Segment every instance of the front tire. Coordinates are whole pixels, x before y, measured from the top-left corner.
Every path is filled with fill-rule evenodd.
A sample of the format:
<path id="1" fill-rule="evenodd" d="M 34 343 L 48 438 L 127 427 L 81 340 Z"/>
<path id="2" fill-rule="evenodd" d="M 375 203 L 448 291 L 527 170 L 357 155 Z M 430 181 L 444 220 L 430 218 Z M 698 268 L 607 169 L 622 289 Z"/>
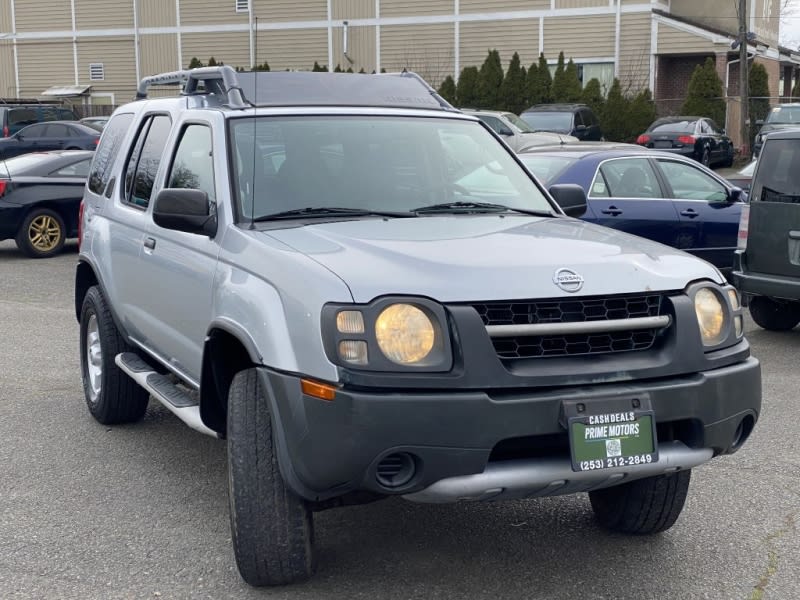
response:
<path id="1" fill-rule="evenodd" d="M 307 580 L 314 572 L 313 547 L 313 518 L 307 503 L 287 488 L 279 470 L 268 400 L 256 369 L 252 368 L 236 373 L 229 391 L 227 428 L 230 519 L 234 552 L 240 574 L 247 583 L 254 586 L 283 585 Z"/>
<path id="2" fill-rule="evenodd" d="M 110 425 L 135 422 L 142 418 L 146 410 L 150 395 L 116 365 L 115 358 L 118 353 L 133 351 L 118 330 L 102 292 L 98 286 L 93 286 L 87 291 L 82 304 L 80 324 L 80 349 L 82 380 L 87 405 L 92 416 L 101 423 Z"/>
<path id="3" fill-rule="evenodd" d="M 751 316 L 757 325 L 764 329 L 772 331 L 787 331 L 793 329 L 800 321 L 800 304 L 788 301 L 782 302 L 763 296 L 755 296 L 750 299 L 749 304 L 749 309 Z"/>
<path id="4" fill-rule="evenodd" d="M 709 148 L 705 148 L 702 153 L 700 162 L 705 166 L 710 168 L 711 164 Z"/>
<path id="5" fill-rule="evenodd" d="M 617 486 L 589 492 L 590 502 L 596 517 L 600 524 L 610 530 L 628 534 L 647 535 L 662 532 L 673 526 L 682 511 L 688 491 L 691 470 L 684 470 L 676 473 L 645 478 Z"/>
<path id="6" fill-rule="evenodd" d="M 20 251 L 31 258 L 46 258 L 59 253 L 65 244 L 66 230 L 62 217 L 56 212 L 50 209 L 40 208 L 31 211 L 24 219 L 15 239 L 16 244 Z"/>

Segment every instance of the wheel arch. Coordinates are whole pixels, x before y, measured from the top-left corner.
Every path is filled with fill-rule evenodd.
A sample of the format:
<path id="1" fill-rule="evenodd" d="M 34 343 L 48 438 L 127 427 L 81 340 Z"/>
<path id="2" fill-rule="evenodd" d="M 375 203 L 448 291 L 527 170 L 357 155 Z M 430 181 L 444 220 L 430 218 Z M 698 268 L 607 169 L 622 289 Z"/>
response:
<path id="1" fill-rule="evenodd" d="M 204 424 L 224 437 L 226 433 L 228 392 L 234 377 L 238 372 L 255 365 L 262 363 L 262 358 L 249 334 L 234 324 L 224 321 L 215 321 L 211 326 L 207 334 L 203 352 L 202 367 L 200 386 L 200 415 Z"/>
<path id="2" fill-rule="evenodd" d="M 82 306 L 86 294 L 91 287 L 95 285 L 101 285 L 92 265 L 84 260 L 79 260 L 76 270 L 75 281 L 75 309 L 76 319 L 80 322 Z"/>

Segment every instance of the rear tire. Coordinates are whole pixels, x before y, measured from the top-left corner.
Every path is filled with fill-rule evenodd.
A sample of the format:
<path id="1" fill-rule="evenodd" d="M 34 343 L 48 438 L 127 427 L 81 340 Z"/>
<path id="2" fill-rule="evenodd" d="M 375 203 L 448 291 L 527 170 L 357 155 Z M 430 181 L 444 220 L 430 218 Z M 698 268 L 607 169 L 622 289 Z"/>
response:
<path id="1" fill-rule="evenodd" d="M 62 217 L 56 212 L 50 209 L 42 208 L 37 208 L 30 211 L 23 221 L 22 225 L 16 235 L 15 242 L 20 251 L 31 258 L 48 258 L 60 252 L 65 243 L 66 229 Z"/>
<path id="2" fill-rule="evenodd" d="M 231 385 L 228 398 L 228 419 L 227 423 L 229 502 L 233 548 L 239 572 L 247 583 L 254 586 L 283 585 L 307 580 L 314 572 L 313 541 L 313 519 L 308 504 L 286 487 L 279 469 L 267 396 L 255 367 L 236 373 Z"/>
<path id="3" fill-rule="evenodd" d="M 750 299 L 749 304 L 749 309 L 751 316 L 757 325 L 764 329 L 772 331 L 787 331 L 793 329 L 800 321 L 800 304 L 788 301 L 782 302 L 763 296 L 755 296 Z"/>
<path id="4" fill-rule="evenodd" d="M 683 509 L 689 486 L 691 474 L 690 469 L 676 473 L 645 478 L 617 486 L 589 492 L 590 502 L 597 519 L 602 526 L 613 531 L 630 534 L 645 535 L 655 534 L 666 530 L 673 526 Z"/>
<path id="5" fill-rule="evenodd" d="M 113 319 L 109 308 L 99 287 L 94 285 L 87 292 L 83 300 L 80 323 L 80 353 L 82 381 L 87 405 L 92 416 L 101 423 L 109 425 L 136 422 L 144 416 L 149 400 L 149 394 L 116 365 L 115 358 L 118 353 L 134 351 L 120 334 Z"/>

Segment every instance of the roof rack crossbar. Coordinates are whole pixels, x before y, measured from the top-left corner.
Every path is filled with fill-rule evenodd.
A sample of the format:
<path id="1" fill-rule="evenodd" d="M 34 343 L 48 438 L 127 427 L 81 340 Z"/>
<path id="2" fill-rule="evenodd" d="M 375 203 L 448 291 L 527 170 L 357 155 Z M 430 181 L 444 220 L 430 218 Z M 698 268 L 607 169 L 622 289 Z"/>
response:
<path id="1" fill-rule="evenodd" d="M 404 68 L 402 72 L 396 73 L 390 73 L 390 75 L 411 78 L 420 83 L 440 105 L 443 109 L 457 112 L 459 111 L 446 100 L 422 77 L 414 71 L 409 71 Z"/>
<path id="2" fill-rule="evenodd" d="M 235 70 L 228 65 L 208 67 L 164 73 L 143 78 L 137 88 L 136 99 L 146 99 L 148 95 L 148 87 L 155 85 L 171 85 L 178 84 L 184 86 L 182 95 L 211 94 L 227 96 L 227 104 L 233 108 L 243 109 L 250 106 L 243 94 Z M 204 89 L 199 89 L 201 82 Z"/>

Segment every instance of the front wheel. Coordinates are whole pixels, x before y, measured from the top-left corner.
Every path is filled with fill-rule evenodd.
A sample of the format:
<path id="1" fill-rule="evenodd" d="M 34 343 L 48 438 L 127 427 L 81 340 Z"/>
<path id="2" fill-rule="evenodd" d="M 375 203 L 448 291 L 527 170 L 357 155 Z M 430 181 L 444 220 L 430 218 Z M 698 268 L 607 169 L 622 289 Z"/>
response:
<path id="1" fill-rule="evenodd" d="M 623 533 L 643 535 L 659 533 L 672 527 L 682 511 L 688 491 L 691 471 L 686 470 L 675 473 L 644 478 L 620 485 L 589 492 L 591 505 L 597 519 L 601 525 L 610 530 Z"/>
<path id="2" fill-rule="evenodd" d="M 764 329 L 772 331 L 787 331 L 793 329 L 800 321 L 800 304 L 788 301 L 779 301 L 763 296 L 755 296 L 750 299 L 749 306 L 749 311 L 755 323 Z"/>
<path id="3" fill-rule="evenodd" d="M 313 548 L 313 518 L 307 503 L 286 487 L 279 469 L 267 396 L 256 369 L 252 368 L 236 373 L 229 390 L 227 427 L 229 502 L 233 547 L 238 568 L 243 579 L 252 586 L 283 585 L 308 579 L 314 571 Z"/>
<path id="4" fill-rule="evenodd" d="M 15 239 L 17 247 L 26 255 L 33 258 L 45 258 L 53 256 L 61 250 L 65 243 L 66 229 L 62 217 L 55 211 L 45 208 L 39 208 L 31 211 L 24 219 Z"/>
<path id="5" fill-rule="evenodd" d="M 710 153 L 708 148 L 705 148 L 702 153 L 700 162 L 706 167 L 710 167 Z"/>

